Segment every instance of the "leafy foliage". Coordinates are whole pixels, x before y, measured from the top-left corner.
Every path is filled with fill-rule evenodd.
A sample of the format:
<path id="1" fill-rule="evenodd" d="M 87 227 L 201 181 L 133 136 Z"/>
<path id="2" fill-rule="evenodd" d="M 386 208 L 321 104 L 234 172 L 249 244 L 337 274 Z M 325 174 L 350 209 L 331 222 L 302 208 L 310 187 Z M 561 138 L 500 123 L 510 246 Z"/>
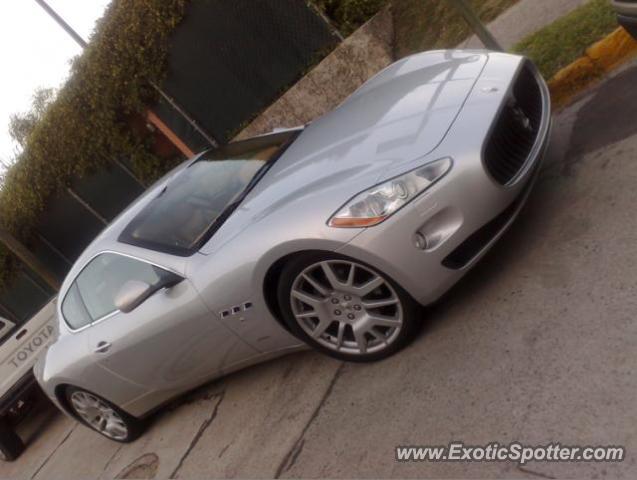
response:
<path id="1" fill-rule="evenodd" d="M 348 36 L 380 10 L 384 5 L 388 3 L 388 0 L 315 0 L 316 5 L 324 12 L 327 17 L 331 19 L 336 27 L 344 36 Z"/>
<path id="2" fill-rule="evenodd" d="M 28 138 L 44 115 L 48 107 L 55 97 L 55 90 L 51 88 L 40 88 L 35 91 L 33 96 L 31 109 L 28 112 L 15 114 L 11 115 L 9 125 L 9 133 L 13 140 L 23 149 L 26 147 Z"/>
<path id="3" fill-rule="evenodd" d="M 587 48 L 610 33 L 618 27 L 616 15 L 611 5 L 605 0 L 591 0 L 559 19 L 524 39 L 512 48 L 517 52 L 529 56 L 538 66 L 545 78 L 550 79 L 562 68 L 566 66 L 584 54 Z"/>
<path id="4" fill-rule="evenodd" d="M 98 25 L 88 48 L 73 61 L 69 80 L 59 92 L 55 101 L 46 109 L 46 101 L 36 103 L 34 110 L 16 120 L 14 134 L 24 148 L 17 161 L 6 174 L 0 193 L 0 219 L 5 227 L 22 238 L 26 237 L 51 196 L 65 187 L 75 178 L 81 177 L 115 159 L 127 158 L 134 166 L 136 174 L 146 180 L 152 180 L 171 166 L 151 153 L 148 142 L 144 137 L 133 133 L 130 120 L 142 112 L 156 97 L 150 82 L 160 83 L 165 71 L 169 36 L 183 16 L 186 0 L 118 0 L 113 2 Z"/>

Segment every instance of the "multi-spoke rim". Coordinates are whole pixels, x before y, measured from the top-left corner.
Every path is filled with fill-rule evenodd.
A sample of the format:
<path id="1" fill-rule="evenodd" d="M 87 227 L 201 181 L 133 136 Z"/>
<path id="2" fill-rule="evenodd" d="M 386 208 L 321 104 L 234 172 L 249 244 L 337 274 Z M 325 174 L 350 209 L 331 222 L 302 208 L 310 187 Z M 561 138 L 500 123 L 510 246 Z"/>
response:
<path id="1" fill-rule="evenodd" d="M 393 287 L 379 274 L 356 262 L 344 260 L 327 260 L 310 265 L 298 275 L 293 283 L 290 296 L 292 311 L 300 327 L 311 337 L 320 344 L 330 349 L 340 352 L 359 355 L 379 352 L 387 348 L 396 340 L 403 326 L 403 311 L 401 302 Z"/>
<path id="2" fill-rule="evenodd" d="M 122 418 L 112 407 L 102 400 L 88 392 L 76 391 L 71 396 L 71 402 L 73 407 L 77 414 L 93 428 L 97 431 L 110 438 L 116 440 L 125 440 L 128 436 L 128 427 Z"/>

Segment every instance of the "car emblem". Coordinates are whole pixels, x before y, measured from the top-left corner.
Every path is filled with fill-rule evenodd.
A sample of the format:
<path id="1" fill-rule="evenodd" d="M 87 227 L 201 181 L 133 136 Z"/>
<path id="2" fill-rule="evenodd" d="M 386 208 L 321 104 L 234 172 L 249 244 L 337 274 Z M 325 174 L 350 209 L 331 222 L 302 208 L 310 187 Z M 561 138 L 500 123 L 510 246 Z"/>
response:
<path id="1" fill-rule="evenodd" d="M 533 128 L 532 123 L 530 119 L 526 114 L 520 107 L 516 105 L 512 109 L 514 116 L 515 120 L 527 131 L 532 132 Z"/>

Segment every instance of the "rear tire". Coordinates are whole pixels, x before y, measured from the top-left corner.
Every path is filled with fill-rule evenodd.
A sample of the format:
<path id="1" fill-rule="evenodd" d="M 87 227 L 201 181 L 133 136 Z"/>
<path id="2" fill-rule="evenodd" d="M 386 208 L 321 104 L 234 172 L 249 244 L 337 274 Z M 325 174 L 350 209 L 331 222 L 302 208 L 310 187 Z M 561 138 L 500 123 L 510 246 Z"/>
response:
<path id="1" fill-rule="evenodd" d="M 109 439 L 121 443 L 129 443 L 135 440 L 143 433 L 145 425 L 142 421 L 128 414 L 117 406 L 105 399 L 91 392 L 75 387 L 68 387 L 65 392 L 67 404 L 77 419 L 86 426 Z"/>
<path id="2" fill-rule="evenodd" d="M 294 258 L 283 267 L 278 287 L 277 296 L 283 319 L 293 334 L 309 345 L 337 359 L 354 362 L 373 362 L 389 357 L 403 348 L 414 338 L 418 330 L 420 307 L 407 292 L 386 275 L 374 268 L 357 260 L 333 253 L 309 252 Z"/>
<path id="3" fill-rule="evenodd" d="M 0 460 L 10 462 L 16 460 L 23 452 L 25 450 L 25 446 L 22 440 L 6 421 L 6 419 L 0 419 Z"/>

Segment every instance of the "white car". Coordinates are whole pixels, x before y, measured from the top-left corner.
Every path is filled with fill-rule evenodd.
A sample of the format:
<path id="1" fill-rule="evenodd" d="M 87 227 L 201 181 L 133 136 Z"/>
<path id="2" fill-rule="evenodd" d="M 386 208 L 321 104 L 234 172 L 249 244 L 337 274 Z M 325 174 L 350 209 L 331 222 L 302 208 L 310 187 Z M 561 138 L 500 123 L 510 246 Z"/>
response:
<path id="1" fill-rule="evenodd" d="M 26 401 L 36 384 L 33 374 L 33 367 L 38 357 L 54 339 L 57 327 L 57 320 L 55 314 L 55 300 L 52 300 L 26 323 L 19 326 L 10 320 L 0 317 L 0 460 L 11 461 L 18 457 L 24 448 L 23 442 L 15 431 L 15 422 L 26 405 Z"/>

